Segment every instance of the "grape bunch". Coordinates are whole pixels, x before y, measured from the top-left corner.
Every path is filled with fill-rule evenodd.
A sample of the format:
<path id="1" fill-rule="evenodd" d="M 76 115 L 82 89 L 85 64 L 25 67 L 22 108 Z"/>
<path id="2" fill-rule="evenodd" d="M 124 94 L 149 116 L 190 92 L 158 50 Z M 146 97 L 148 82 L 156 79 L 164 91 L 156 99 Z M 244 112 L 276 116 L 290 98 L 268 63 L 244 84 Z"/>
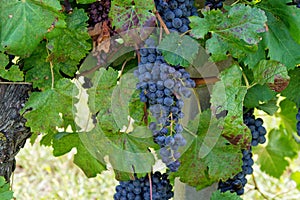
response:
<path id="1" fill-rule="evenodd" d="M 178 160 L 180 153 L 178 152 L 178 148 L 185 145 L 186 141 L 182 135 L 183 128 L 179 120 L 185 116 L 182 110 L 184 103 L 181 97 L 189 98 L 192 92 L 188 89 L 195 87 L 195 82 L 190 78 L 190 74 L 186 72 L 184 68 L 171 66 L 166 63 L 160 51 L 156 47 L 156 41 L 149 37 L 145 42 L 145 47 L 140 49 L 141 60 L 139 64 L 138 69 L 133 72 L 138 79 L 137 87 L 140 91 L 140 100 L 146 103 L 152 115 L 156 121 L 149 124 L 149 129 L 152 130 L 154 141 L 161 146 L 160 153 L 163 161 L 171 171 L 177 171 L 180 164 Z"/>
<path id="2" fill-rule="evenodd" d="M 253 169 L 252 166 L 254 163 L 252 156 L 251 148 L 248 150 L 242 150 L 243 156 L 242 160 L 243 160 L 242 171 L 240 172 L 232 178 L 229 179 L 224 182 L 222 181 L 219 182 L 218 189 L 220 189 L 221 192 L 227 192 L 225 191 L 236 192 L 237 194 L 238 195 L 242 195 L 244 192 L 244 186 L 245 186 L 247 182 L 246 175 L 251 174 L 253 173 Z"/>
<path id="3" fill-rule="evenodd" d="M 197 13 L 197 9 L 193 6 L 195 1 L 191 0 L 170 0 L 166 2 L 167 1 L 161 0 L 155 0 L 155 2 L 157 10 L 161 16 L 167 27 L 170 31 L 176 31 L 180 33 L 183 33 L 189 30 L 188 24 L 190 23 L 188 17 L 195 15 L 199 15 Z"/>
<path id="4" fill-rule="evenodd" d="M 298 108 L 298 113 L 296 114 L 296 118 L 297 122 L 296 127 L 298 136 L 300 136 L 300 108 Z"/>
<path id="5" fill-rule="evenodd" d="M 114 200 L 150 200 L 150 192 L 152 192 L 152 200 L 167 200 L 173 197 L 173 194 L 172 187 L 169 180 L 168 179 L 167 174 L 162 174 L 159 172 L 155 172 L 155 173 L 151 175 L 151 183 L 147 174 L 145 177 L 139 178 L 135 178 L 135 180 L 125 181 L 121 181 L 119 185 L 116 186 L 116 192 L 114 195 Z M 150 184 L 152 184 L 152 191 L 150 191 Z"/>
<path id="6" fill-rule="evenodd" d="M 244 124 L 250 129 L 252 136 L 251 146 L 258 146 L 256 145 L 265 143 L 266 139 L 265 137 L 266 133 L 266 129 L 262 126 L 263 124 L 263 120 L 260 118 L 255 119 L 255 116 L 253 115 L 254 109 L 250 109 L 249 111 L 245 113 L 243 117 L 244 119 Z"/>
<path id="7" fill-rule="evenodd" d="M 254 163 L 253 159 L 252 158 L 252 149 L 250 146 L 249 150 L 242 150 L 243 157 L 242 159 L 243 163 L 242 167 L 242 171 L 240 172 L 232 178 L 230 178 L 224 182 L 222 181 L 219 182 L 218 189 L 222 192 L 230 191 L 231 193 L 236 192 L 238 196 L 244 193 L 244 187 L 247 182 L 246 175 L 249 175 L 253 173 L 253 169 L 252 167 Z M 252 137 L 251 146 L 257 146 L 259 143 L 262 144 L 266 141 L 265 135 L 266 133 L 266 129 L 262 126 L 263 122 L 264 121 L 260 118 L 255 119 L 255 116 L 253 115 L 254 109 L 251 109 L 246 112 L 245 112 L 243 116 L 244 120 L 244 124 L 251 130 Z M 299 115 L 299 120 L 300 118 L 300 113 Z"/>
<path id="8" fill-rule="evenodd" d="M 205 2 L 205 6 L 209 7 L 211 9 L 221 9 L 223 6 L 223 2 L 226 0 L 206 0 Z"/>
<path id="9" fill-rule="evenodd" d="M 89 14 L 89 20 L 88 22 L 90 27 L 94 27 L 97 23 L 105 21 L 109 21 L 108 16 L 110 10 L 111 4 L 111 0 L 100 0 L 102 1 L 97 1 L 91 4 L 88 10 Z"/>

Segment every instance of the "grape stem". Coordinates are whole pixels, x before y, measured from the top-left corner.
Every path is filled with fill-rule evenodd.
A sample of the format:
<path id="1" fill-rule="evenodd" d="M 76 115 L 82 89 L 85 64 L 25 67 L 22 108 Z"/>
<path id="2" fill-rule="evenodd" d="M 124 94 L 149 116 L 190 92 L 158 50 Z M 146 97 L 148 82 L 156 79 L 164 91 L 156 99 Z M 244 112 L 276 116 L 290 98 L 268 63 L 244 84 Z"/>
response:
<path id="1" fill-rule="evenodd" d="M 147 109 L 147 105 L 145 102 L 143 110 L 144 112 L 144 116 L 143 114 L 142 122 L 143 120 L 145 124 L 148 125 L 148 114 Z"/>
<path id="2" fill-rule="evenodd" d="M 253 175 L 252 173 L 252 177 L 254 185 L 254 189 L 258 191 L 263 198 L 268 200 L 269 199 L 259 188 L 255 179 L 254 173 Z"/>
<path id="3" fill-rule="evenodd" d="M 161 24 L 161 26 L 165 29 L 163 30 L 167 33 L 165 34 L 170 34 L 170 32 L 163 20 L 159 13 L 157 12 L 159 11 L 155 11 L 155 14 L 157 18 Z"/>
<path id="4" fill-rule="evenodd" d="M 122 65 L 122 68 L 121 69 L 119 78 L 121 78 L 122 74 L 127 63 L 129 61 L 135 58 L 135 55 L 134 57 L 130 57 L 126 59 Z"/>
<path id="5" fill-rule="evenodd" d="M 247 87 L 248 89 L 249 87 L 250 86 L 247 78 L 244 72 L 242 72 L 242 75 L 244 80 Z"/>
<path id="6" fill-rule="evenodd" d="M 53 64 L 51 60 L 49 60 L 51 75 L 51 89 L 54 89 L 54 75 L 53 68 Z M 50 54 L 48 48 L 47 51 L 48 57 Z"/>
<path id="7" fill-rule="evenodd" d="M 150 188 L 150 200 L 152 200 L 152 186 L 151 173 L 148 173 L 149 182 Z"/>

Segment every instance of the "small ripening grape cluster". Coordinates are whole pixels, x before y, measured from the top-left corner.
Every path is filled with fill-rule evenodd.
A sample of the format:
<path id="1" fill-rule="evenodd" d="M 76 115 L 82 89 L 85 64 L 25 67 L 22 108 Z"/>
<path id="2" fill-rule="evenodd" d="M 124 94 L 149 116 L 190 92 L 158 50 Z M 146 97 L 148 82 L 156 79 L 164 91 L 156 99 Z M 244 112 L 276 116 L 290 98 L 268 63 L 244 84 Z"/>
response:
<path id="1" fill-rule="evenodd" d="M 266 129 L 262 126 L 263 124 L 263 120 L 260 118 L 255 119 L 255 116 L 253 115 L 254 109 L 250 109 L 249 111 L 244 114 L 244 124 L 250 129 L 252 136 L 251 146 L 258 146 L 256 145 L 265 143 L 266 139 L 265 137 L 266 133 Z"/>
<path id="2" fill-rule="evenodd" d="M 183 33 L 189 30 L 188 24 L 190 23 L 188 17 L 195 15 L 199 15 L 197 13 L 197 9 L 193 6 L 195 1 L 191 0 L 170 0 L 166 2 L 167 1 L 161 0 L 155 0 L 156 7 L 163 20 L 166 24 L 167 28 L 171 31 L 176 31 L 180 33 Z"/>
<path id="3" fill-rule="evenodd" d="M 223 6 L 223 2 L 226 0 L 206 0 L 205 2 L 205 6 L 209 7 L 211 9 L 221 9 Z"/>
<path id="4" fill-rule="evenodd" d="M 297 122 L 296 127 L 298 136 L 300 136 L 300 108 L 298 108 L 298 113 L 296 114 L 296 118 Z"/>
<path id="5" fill-rule="evenodd" d="M 253 173 L 253 169 L 252 167 L 254 163 L 253 159 L 252 158 L 252 148 L 248 149 L 250 150 L 242 150 L 243 157 L 242 159 L 243 163 L 242 168 L 242 172 L 240 172 L 232 178 L 229 179 L 224 182 L 220 180 L 218 188 L 222 192 L 230 191 L 231 192 L 235 192 L 239 195 L 242 195 L 244 192 L 244 187 L 247 182 L 246 175 L 249 175 Z M 252 137 L 251 146 L 256 146 L 260 143 L 261 144 L 262 144 L 267 140 L 265 139 L 266 129 L 262 126 L 263 122 L 264 121 L 260 118 L 255 119 L 255 116 L 253 115 L 254 109 L 249 109 L 243 116 L 244 120 L 244 124 L 251 130 Z M 299 120 L 300 118 L 300 113 L 299 115 Z"/>
<path id="6" fill-rule="evenodd" d="M 173 67 L 165 63 L 164 59 L 160 51 L 156 47 L 155 41 L 151 38 L 150 38 L 145 41 L 145 47 L 140 50 L 141 60 L 137 70 L 134 71 L 135 76 L 138 77 L 139 81 L 136 88 L 141 90 L 140 99 L 142 102 L 146 102 L 152 115 L 156 120 L 156 122 L 150 122 L 149 127 L 153 134 L 154 141 L 161 146 L 160 153 L 163 161 L 171 171 L 177 171 L 180 165 L 178 159 L 180 155 L 178 148 L 185 145 L 186 141 L 182 135 L 183 127 L 178 121 L 185 116 L 182 110 L 184 103 L 180 97 L 184 97 L 189 98 L 191 95 L 191 91 L 187 88 L 191 88 L 195 87 L 195 82 L 190 77 L 189 73 L 180 67 Z"/>
<path id="7" fill-rule="evenodd" d="M 97 1 L 91 4 L 88 10 L 89 14 L 89 25 L 92 27 L 96 24 L 100 22 L 106 21 L 108 20 L 108 16 L 110 9 L 111 4 L 111 0 L 100 0 L 102 1 Z"/>
<path id="8" fill-rule="evenodd" d="M 150 183 L 148 175 L 144 177 L 140 178 L 136 178 L 135 180 L 125 181 L 121 181 L 119 185 L 116 186 L 116 192 L 114 195 L 114 200 L 150 200 L 150 184 L 152 184 L 152 200 L 167 200 L 173 197 L 172 184 L 171 186 L 170 182 L 167 177 L 167 174 L 162 174 L 159 172 L 155 172 L 155 173 L 151 175 L 151 183 Z"/>

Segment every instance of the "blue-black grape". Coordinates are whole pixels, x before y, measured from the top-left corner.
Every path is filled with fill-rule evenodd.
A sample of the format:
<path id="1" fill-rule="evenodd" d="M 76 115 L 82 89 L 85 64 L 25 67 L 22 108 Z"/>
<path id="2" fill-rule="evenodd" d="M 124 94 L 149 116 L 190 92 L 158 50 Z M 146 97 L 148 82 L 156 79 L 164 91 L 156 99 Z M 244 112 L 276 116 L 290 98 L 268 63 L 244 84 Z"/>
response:
<path id="1" fill-rule="evenodd" d="M 245 113 L 243 117 L 244 119 L 244 124 L 250 129 L 252 136 L 251 146 L 256 146 L 259 144 L 263 144 L 266 140 L 265 136 L 266 134 L 266 129 L 262 126 L 263 124 L 263 120 L 260 118 L 255 119 L 255 116 L 253 115 L 254 109 L 251 109 Z"/>
<path id="2" fill-rule="evenodd" d="M 205 6 L 209 7 L 211 9 L 221 9 L 223 6 L 223 2 L 226 0 L 206 0 L 205 2 Z"/>
<path id="3" fill-rule="evenodd" d="M 117 185 L 115 189 L 116 193 L 114 195 L 114 200 L 150 200 L 150 192 L 152 192 L 152 200 L 166 200 L 171 199 L 174 195 L 174 194 L 172 190 L 172 185 L 171 185 L 167 174 L 161 174 L 160 172 L 156 172 L 153 174 L 151 174 L 151 184 L 152 191 L 150 191 L 150 183 L 148 175 L 144 177 L 138 179 L 135 175 L 135 180 L 125 181 L 121 181 L 120 180 L 119 185 Z"/>
<path id="4" fill-rule="evenodd" d="M 189 73 L 184 70 L 186 69 L 179 67 L 174 67 L 167 64 L 162 57 L 160 51 L 153 46 L 157 43 L 150 38 L 145 41 L 145 46 L 141 50 L 141 61 L 137 70 L 134 71 L 134 74 L 139 80 L 137 87 L 140 91 L 140 99 L 142 102 L 146 102 L 151 114 L 156 121 L 149 124 L 149 129 L 153 132 L 154 141 L 161 146 L 162 149 L 160 153 L 163 162 L 169 167 L 170 171 L 177 171 L 180 164 L 178 160 L 180 154 L 178 151 L 178 147 L 186 145 L 186 140 L 181 134 L 183 127 L 178 121 L 184 117 L 182 110 L 184 105 L 182 97 L 188 98 L 192 95 L 189 88 L 195 87 L 195 82 L 190 77 Z M 169 151 L 168 155 L 165 154 Z"/>
<path id="5" fill-rule="evenodd" d="M 166 24 L 167 28 L 171 31 L 175 31 L 181 33 L 187 32 L 189 30 L 188 26 L 190 22 L 189 23 L 188 17 L 195 15 L 198 15 L 197 10 L 193 5 L 195 1 L 191 0 L 187 1 L 188 0 L 170 0 L 166 2 L 167 1 L 161 0 L 155 0 L 156 7 L 163 19 Z"/>
<path id="6" fill-rule="evenodd" d="M 108 14 L 109 14 L 111 4 L 111 0 L 107 0 L 103 1 L 97 1 L 89 5 L 91 6 L 88 8 L 89 16 L 89 24 L 90 26 L 94 26 L 96 24 L 100 22 L 107 21 L 109 22 Z"/>
<path id="7" fill-rule="evenodd" d="M 296 128 L 298 136 L 300 136 L 300 108 L 298 108 L 298 113 L 296 115 L 297 125 L 296 123 Z"/>

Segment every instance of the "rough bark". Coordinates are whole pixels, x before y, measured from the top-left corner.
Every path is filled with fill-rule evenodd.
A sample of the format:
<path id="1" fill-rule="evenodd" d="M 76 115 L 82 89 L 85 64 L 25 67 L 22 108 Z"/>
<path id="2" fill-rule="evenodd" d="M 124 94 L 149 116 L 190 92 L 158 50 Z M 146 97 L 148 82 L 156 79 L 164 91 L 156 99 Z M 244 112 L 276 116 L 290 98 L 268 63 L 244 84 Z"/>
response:
<path id="1" fill-rule="evenodd" d="M 31 89 L 31 85 L 21 84 L 2 84 L 0 79 L 0 176 L 4 176 L 7 181 L 9 182 L 11 174 L 15 169 L 16 164 L 15 157 L 19 151 L 24 145 L 27 138 L 31 137 L 30 129 L 24 126 L 26 121 L 24 117 L 19 114 L 25 103 L 28 98 L 28 93 Z"/>

